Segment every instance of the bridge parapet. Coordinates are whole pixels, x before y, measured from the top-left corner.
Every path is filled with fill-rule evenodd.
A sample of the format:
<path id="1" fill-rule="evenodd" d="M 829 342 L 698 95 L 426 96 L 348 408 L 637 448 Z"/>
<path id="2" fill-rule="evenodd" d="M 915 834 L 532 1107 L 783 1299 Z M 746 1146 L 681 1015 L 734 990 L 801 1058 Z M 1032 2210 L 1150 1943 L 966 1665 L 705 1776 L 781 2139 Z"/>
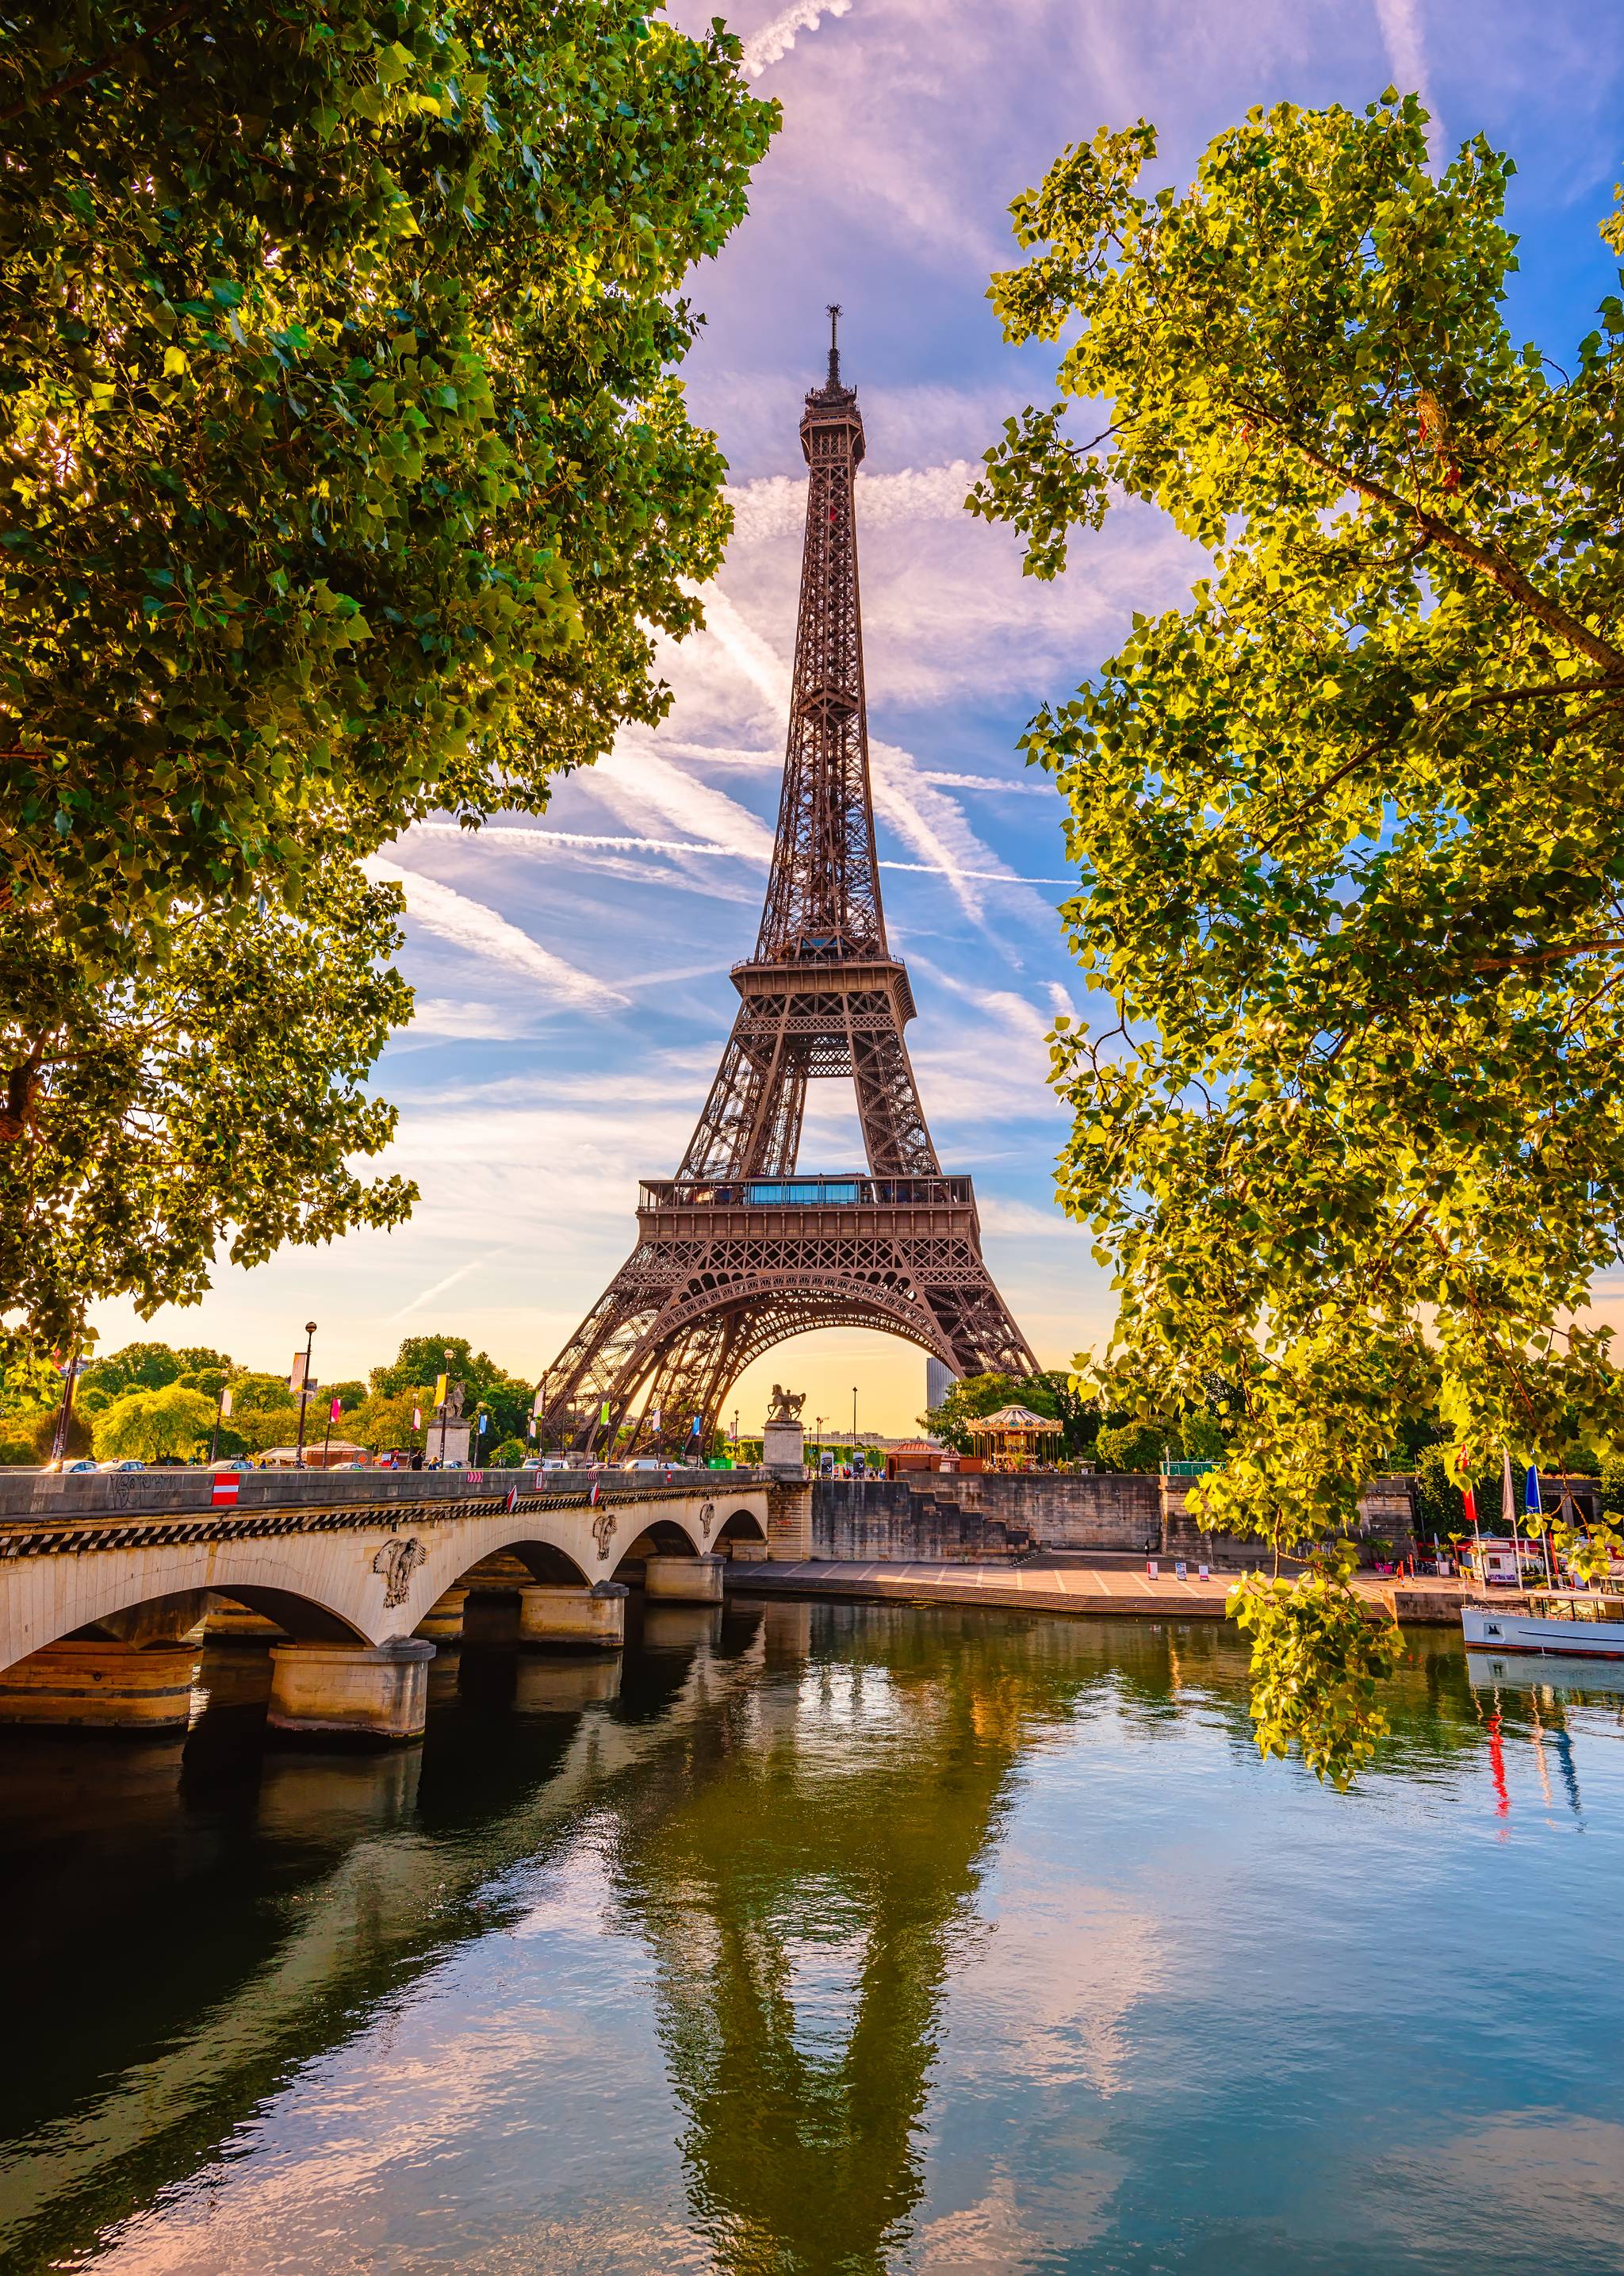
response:
<path id="1" fill-rule="evenodd" d="M 664 1494 L 725 1494 L 736 1487 L 760 1486 L 769 1479 L 764 1469 L 742 1468 L 722 1471 L 672 1465 L 669 1474 L 610 1469 L 531 1472 L 495 1468 L 436 1471 L 284 1469 L 220 1470 L 188 1467 L 115 1473 L 0 1470 L 0 1525 L 31 1517 L 66 1521 L 125 1514 L 201 1513 L 220 1506 L 219 1482 L 224 1480 L 238 1510 L 300 1510 L 403 1505 L 445 1505 L 444 1515 L 455 1515 L 462 1506 L 518 1489 L 522 1498 L 568 1507 L 598 1486 L 598 1501 L 654 1498 Z"/>

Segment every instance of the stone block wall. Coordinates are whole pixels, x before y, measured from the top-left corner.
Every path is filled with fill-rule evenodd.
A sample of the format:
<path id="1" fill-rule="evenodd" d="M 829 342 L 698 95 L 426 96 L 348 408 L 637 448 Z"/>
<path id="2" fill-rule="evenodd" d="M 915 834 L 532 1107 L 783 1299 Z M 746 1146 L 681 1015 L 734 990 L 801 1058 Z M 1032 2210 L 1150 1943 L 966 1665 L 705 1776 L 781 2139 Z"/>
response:
<path id="1" fill-rule="evenodd" d="M 1029 1544 L 1026 1529 L 999 1512 L 993 1515 L 937 1490 L 934 1477 L 929 1484 L 906 1480 L 816 1480 L 812 1486 L 812 1557 L 846 1561 L 971 1561 L 988 1557 L 1002 1558 Z"/>
<path id="2" fill-rule="evenodd" d="M 1162 1526 L 1157 1480 L 1150 1476 L 931 1474 L 927 1480 L 816 1480 L 813 1489 L 813 1556 L 845 1559 L 965 1559 L 1008 1553 L 1011 1548 L 1027 1546 L 1140 1552 L 1159 1544 Z"/>
<path id="3" fill-rule="evenodd" d="M 1018 1548 L 1206 1558 L 1231 1569 L 1270 1562 L 1268 1547 L 1257 1541 L 1202 1532 L 1187 1508 L 1191 1479 L 1142 1475 L 943 1474 L 891 1481 L 820 1479 L 812 1483 L 811 1556 L 839 1560 L 959 1560 L 1006 1555 Z M 1409 1481 L 1404 1477 L 1374 1479 L 1360 1502 L 1362 1526 L 1405 1554 L 1411 1546 Z"/>

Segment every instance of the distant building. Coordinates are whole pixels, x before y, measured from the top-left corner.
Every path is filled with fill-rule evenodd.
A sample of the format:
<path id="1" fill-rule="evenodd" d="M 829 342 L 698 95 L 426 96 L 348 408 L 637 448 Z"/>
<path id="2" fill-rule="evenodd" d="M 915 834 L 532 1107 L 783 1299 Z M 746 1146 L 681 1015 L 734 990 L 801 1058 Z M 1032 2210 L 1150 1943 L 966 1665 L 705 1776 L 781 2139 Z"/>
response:
<path id="1" fill-rule="evenodd" d="M 952 1385 L 959 1379 L 953 1370 L 943 1360 L 930 1354 L 926 1360 L 926 1406 L 928 1410 L 935 1410 L 943 1403 Z"/>

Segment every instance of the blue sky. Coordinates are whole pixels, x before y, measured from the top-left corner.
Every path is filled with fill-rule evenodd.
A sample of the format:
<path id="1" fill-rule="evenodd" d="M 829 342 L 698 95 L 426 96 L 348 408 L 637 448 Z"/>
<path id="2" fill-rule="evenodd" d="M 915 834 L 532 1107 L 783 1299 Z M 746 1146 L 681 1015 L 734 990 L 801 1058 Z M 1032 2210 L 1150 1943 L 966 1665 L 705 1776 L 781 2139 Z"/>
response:
<path id="1" fill-rule="evenodd" d="M 406 1229 L 283 1255 L 249 1274 L 224 1268 L 204 1303 L 141 1326 L 126 1303 L 101 1308 L 103 1350 L 138 1332 L 219 1345 L 247 1363 L 281 1367 L 315 1316 L 323 1377 L 356 1374 L 423 1329 L 464 1331 L 519 1371 L 538 1376 L 632 1245 L 637 1177 L 671 1173 L 692 1127 L 737 1001 L 725 975 L 753 939 L 770 842 L 795 611 L 803 474 L 796 431 L 802 392 L 821 376 L 827 300 L 841 301 L 844 375 L 859 386 L 869 441 L 858 521 L 881 856 L 884 894 L 892 944 L 909 961 L 921 1013 L 909 1039 L 943 1165 L 975 1172 L 991 1267 L 1045 1364 L 1104 1341 L 1113 1308 L 1086 1240 L 1052 1210 L 1050 1169 L 1066 1123 L 1045 1089 L 1046 1028 L 1074 989 L 1053 910 L 1063 877 L 1058 800 L 1020 764 L 1014 742 L 1040 702 L 1068 692 L 1116 645 L 1132 610 L 1178 604 L 1195 559 L 1152 512 L 1119 512 L 1054 587 L 1021 578 L 1016 544 L 960 511 L 974 465 L 1009 412 L 1048 396 L 1047 359 L 1006 349 L 983 296 L 989 270 L 1012 259 L 1006 207 L 1065 143 L 1145 115 L 1161 130 L 1156 181 L 1183 181 L 1204 141 L 1259 101 L 1365 103 L 1390 80 L 1423 89 L 1446 150 L 1480 129 L 1518 161 L 1510 218 L 1524 240 L 1511 323 L 1564 361 L 1614 274 L 1595 229 L 1623 167 L 1624 10 L 1590 0 L 837 0 L 778 8 L 753 0 L 728 10 L 760 88 L 783 102 L 784 130 L 757 177 L 749 221 L 691 289 L 709 323 L 687 369 L 692 404 L 728 455 L 738 527 L 701 635 L 660 656 L 676 700 L 659 733 L 626 735 L 603 766 L 564 783 L 539 823 L 494 825 L 474 841 L 430 825 L 389 849 L 411 907 L 402 967 L 419 992 L 417 1017 L 381 1063 L 378 1087 L 402 1108 L 391 1166 L 417 1177 L 424 1197 Z M 865 1428 L 910 1429 L 922 1404 L 922 1356 L 887 1339 L 843 1331 L 781 1347 L 742 1379 L 737 1404 L 755 1428 L 773 1379 L 808 1390 L 807 1415 L 849 1416 L 854 1384 Z M 861 1157 L 846 1088 L 815 1085 L 801 1165 L 846 1170 Z M 678 0 L 676 19 L 698 29 L 716 7 Z"/>

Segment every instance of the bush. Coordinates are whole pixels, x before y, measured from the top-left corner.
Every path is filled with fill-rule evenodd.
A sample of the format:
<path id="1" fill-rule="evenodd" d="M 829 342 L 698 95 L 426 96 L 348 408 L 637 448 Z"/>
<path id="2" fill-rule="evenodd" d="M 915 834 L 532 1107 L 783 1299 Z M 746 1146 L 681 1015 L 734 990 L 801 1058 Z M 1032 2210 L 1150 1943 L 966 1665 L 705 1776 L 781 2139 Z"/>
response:
<path id="1" fill-rule="evenodd" d="M 489 1459 L 489 1466 L 495 1468 L 520 1468 L 526 1458 L 526 1449 L 523 1443 L 516 1438 L 511 1438 L 504 1440 L 495 1448 Z"/>
<path id="2" fill-rule="evenodd" d="M 38 1466 L 38 1459 L 32 1445 L 26 1440 L 15 1438 L 0 1438 L 0 1468 L 34 1468 Z"/>

